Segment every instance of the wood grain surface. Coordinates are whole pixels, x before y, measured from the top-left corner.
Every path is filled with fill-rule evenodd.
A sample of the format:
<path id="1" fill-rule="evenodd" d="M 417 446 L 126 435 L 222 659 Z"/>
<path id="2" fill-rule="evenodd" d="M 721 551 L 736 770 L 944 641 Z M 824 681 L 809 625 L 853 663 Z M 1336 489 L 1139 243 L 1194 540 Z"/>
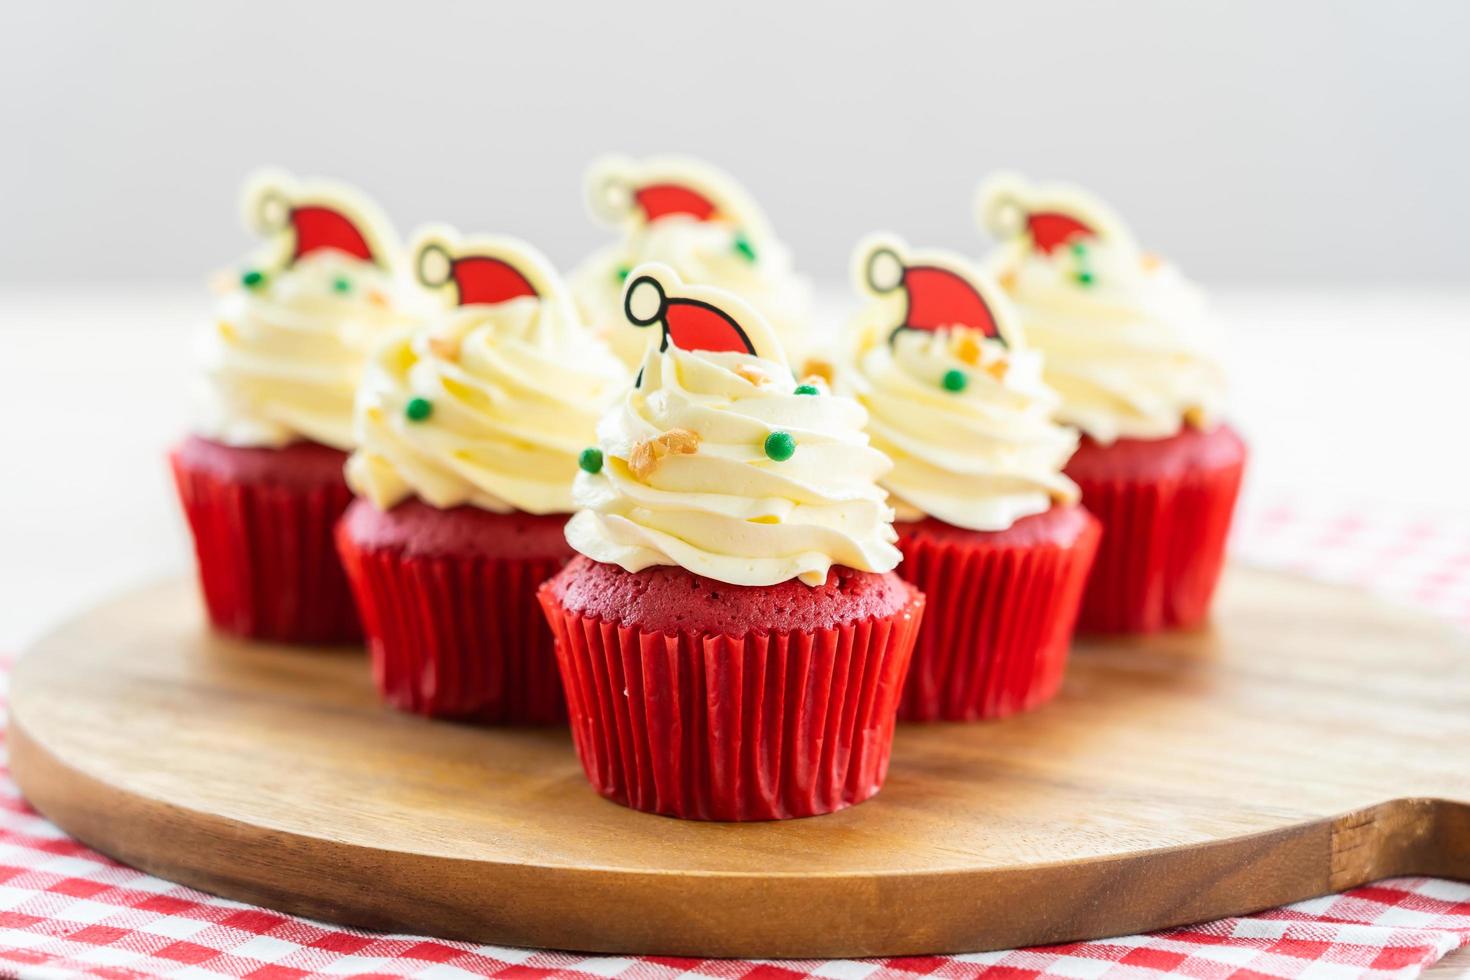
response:
<path id="1" fill-rule="evenodd" d="M 1338 588 L 1238 568 L 1229 573 L 1213 629 L 1142 640 L 1081 643 L 1061 699 L 1039 712 L 997 724 L 900 726 L 888 785 L 875 800 L 831 816 L 753 826 L 688 822 L 632 812 L 596 797 L 585 783 L 564 731 L 478 729 L 402 716 L 378 705 L 360 651 L 305 651 L 242 643 L 206 631 L 190 583 L 155 585 L 87 613 L 42 641 L 18 664 L 13 678 L 11 747 L 15 777 L 36 808 L 83 841 L 141 869 L 229 897 L 335 922 L 489 942 L 600 951 L 731 956 L 849 956 L 980 950 L 1124 934 L 1256 910 L 1403 872 L 1470 877 L 1470 642 L 1430 619 Z"/>

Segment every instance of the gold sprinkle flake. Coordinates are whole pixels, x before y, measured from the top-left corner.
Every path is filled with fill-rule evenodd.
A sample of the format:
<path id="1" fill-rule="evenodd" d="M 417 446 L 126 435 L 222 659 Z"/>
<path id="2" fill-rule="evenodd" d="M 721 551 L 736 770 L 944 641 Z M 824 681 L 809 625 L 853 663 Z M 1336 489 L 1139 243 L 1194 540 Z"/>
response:
<path id="1" fill-rule="evenodd" d="M 963 327 L 954 328 L 950 336 L 950 343 L 951 351 L 955 357 L 964 363 L 977 367 L 981 362 L 983 347 L 981 341 L 981 335 L 975 330 Z"/>
<path id="2" fill-rule="evenodd" d="M 637 478 L 644 479 L 653 472 L 664 457 L 671 455 L 685 455 L 697 453 L 700 441 L 698 434 L 686 429 L 679 428 L 668 431 L 654 438 L 641 442 L 635 446 L 628 460 L 629 468 Z"/>
<path id="3" fill-rule="evenodd" d="M 220 337 L 228 343 L 234 344 L 238 342 L 238 335 L 234 327 L 230 322 L 224 321 L 218 321 L 217 328 Z"/>
<path id="4" fill-rule="evenodd" d="M 1003 355 L 985 366 L 984 369 L 994 378 L 998 381 L 1004 381 L 1007 375 L 1009 367 L 1009 362 Z"/>
<path id="5" fill-rule="evenodd" d="M 1155 253 L 1147 252 L 1141 256 L 1140 264 L 1144 271 L 1148 272 L 1152 272 L 1162 267 L 1163 263 L 1163 259 Z"/>
<path id="6" fill-rule="evenodd" d="M 389 305 L 388 297 L 379 290 L 374 289 L 369 291 L 366 295 L 366 300 L 371 304 L 379 308 L 386 309 Z"/>
<path id="7" fill-rule="evenodd" d="M 809 384 L 812 377 L 820 378 L 825 384 L 831 385 L 834 375 L 834 368 L 829 362 L 816 358 L 807 359 L 803 369 L 804 380 Z"/>
<path id="8" fill-rule="evenodd" d="M 460 339 L 450 336 L 430 335 L 427 341 L 428 348 L 437 357 L 447 360 L 456 360 L 460 353 Z"/>
<path id="9" fill-rule="evenodd" d="M 766 374 L 754 365 L 740 364 L 733 370 L 736 374 L 754 386 L 761 387 L 770 385 L 770 379 Z"/>

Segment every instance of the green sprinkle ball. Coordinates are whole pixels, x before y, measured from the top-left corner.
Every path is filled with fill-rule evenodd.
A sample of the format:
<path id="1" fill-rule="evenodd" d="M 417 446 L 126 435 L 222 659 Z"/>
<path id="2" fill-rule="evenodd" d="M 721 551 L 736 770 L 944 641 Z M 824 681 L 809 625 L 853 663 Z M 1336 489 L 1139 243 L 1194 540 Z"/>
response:
<path id="1" fill-rule="evenodd" d="M 258 270 L 252 269 L 245 272 L 241 277 L 241 282 L 243 286 L 249 289 L 256 289 L 264 286 L 266 279 L 265 274 Z"/>
<path id="2" fill-rule="evenodd" d="M 620 282 L 625 282 L 631 272 L 631 268 L 627 266 L 619 266 L 615 271 Z"/>
<path id="3" fill-rule="evenodd" d="M 1079 270 L 1076 275 L 1076 279 L 1079 284 L 1083 286 L 1091 286 L 1094 282 L 1094 278 L 1093 273 L 1087 270 Z"/>
<path id="4" fill-rule="evenodd" d="M 1084 257 L 1087 252 L 1087 247 L 1085 243 L 1077 240 L 1070 245 L 1070 249 L 1073 255 L 1079 258 Z"/>
<path id="5" fill-rule="evenodd" d="M 332 288 L 335 292 L 343 294 L 350 292 L 352 287 L 351 281 L 344 277 L 339 277 L 333 280 Z"/>
<path id="6" fill-rule="evenodd" d="M 590 474 L 598 474 L 603 467 L 604 459 L 602 451 L 595 447 L 588 447 L 581 452 L 577 461 L 580 469 Z"/>
<path id="7" fill-rule="evenodd" d="M 429 400 L 421 397 L 413 397 L 406 405 L 405 414 L 410 421 L 421 422 L 429 418 L 433 410 L 433 405 Z"/>
<path id="8" fill-rule="evenodd" d="M 819 390 L 816 386 L 809 384 L 800 384 L 794 390 L 794 394 L 799 395 L 810 395 L 814 396 L 820 394 Z"/>
<path id="9" fill-rule="evenodd" d="M 765 454 L 771 459 L 778 462 L 789 460 L 794 454 L 796 450 L 796 441 L 789 433 L 777 430 L 770 433 L 766 438 L 764 445 Z"/>
<path id="10" fill-rule="evenodd" d="M 756 260 L 756 254 L 748 239 L 742 234 L 737 233 L 733 242 L 733 249 L 749 262 L 754 263 Z"/>
<path id="11" fill-rule="evenodd" d="M 946 390 L 955 393 L 962 392 L 968 386 L 968 377 L 965 372 L 957 369 L 951 369 L 946 371 L 941 380 L 942 387 Z"/>

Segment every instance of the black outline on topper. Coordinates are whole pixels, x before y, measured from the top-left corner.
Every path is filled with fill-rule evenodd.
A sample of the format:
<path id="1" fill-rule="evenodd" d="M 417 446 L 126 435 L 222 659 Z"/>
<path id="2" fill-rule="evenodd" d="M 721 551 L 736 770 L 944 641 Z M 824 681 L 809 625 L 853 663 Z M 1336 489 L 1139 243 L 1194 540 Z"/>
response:
<path id="1" fill-rule="evenodd" d="M 251 230 L 262 236 L 282 236 L 288 232 L 293 236 L 293 246 L 281 260 L 283 269 L 293 268 L 297 262 L 300 243 L 294 220 L 296 213 L 304 207 L 317 208 L 334 212 L 355 229 L 369 250 L 370 258 L 365 261 L 386 271 L 392 271 L 390 257 L 398 246 L 397 236 L 389 221 L 370 199 L 354 188 L 343 185 L 333 185 L 341 194 L 315 186 L 319 182 L 308 182 L 305 187 L 289 174 L 276 173 L 257 175 L 246 180 Z M 271 211 L 276 211 L 279 220 L 272 220 Z"/>
<path id="2" fill-rule="evenodd" d="M 1004 347 L 1009 348 L 1009 344 L 1000 328 L 998 319 L 993 308 L 981 289 L 973 282 L 961 276 L 954 270 L 943 266 L 928 264 L 907 264 L 896 250 L 886 245 L 874 249 L 868 256 L 865 265 L 865 276 L 869 288 L 879 295 L 886 295 L 899 290 L 903 291 L 903 310 L 900 324 L 889 333 L 888 342 L 891 346 L 898 335 L 904 331 L 935 333 L 932 329 L 909 326 L 908 322 L 911 305 L 911 293 L 906 287 L 908 273 L 912 270 L 930 270 L 960 277 L 972 288 L 995 326 L 994 335 L 980 331 L 988 338 L 998 340 Z M 881 255 L 891 256 L 902 271 L 897 283 L 886 288 L 881 287 L 872 279 L 873 261 Z M 966 324 L 953 324 L 947 326 L 957 326 L 980 330 L 981 328 Z"/>
<path id="3" fill-rule="evenodd" d="M 531 286 L 533 296 L 540 301 L 544 298 L 530 278 L 520 267 L 500 256 L 484 254 L 472 251 L 455 254 L 447 243 L 437 240 L 430 240 L 421 246 L 414 257 L 414 276 L 420 284 L 429 289 L 440 289 L 447 285 L 453 285 L 454 299 L 453 307 L 464 306 L 461 286 L 455 271 L 460 262 L 467 259 L 477 259 L 498 262 L 514 271 Z M 446 271 L 444 278 L 436 282 L 424 274 L 423 261 L 431 252 L 444 256 Z"/>
<path id="4" fill-rule="evenodd" d="M 378 268 L 388 270 L 387 263 L 374 245 L 374 236 L 365 231 L 358 218 L 336 203 L 328 204 L 316 203 L 292 204 L 288 201 L 284 226 L 276 232 L 281 233 L 289 229 L 292 235 L 296 236 L 295 245 L 287 259 L 287 268 L 294 267 L 301 257 L 298 253 L 300 246 L 299 236 L 295 223 L 295 215 L 304 208 L 310 208 L 328 211 L 337 215 L 355 230 L 367 247 L 370 257 L 367 261 Z M 274 188 L 274 193 L 285 199 L 284 192 Z M 262 198 L 269 196 L 273 192 L 268 192 Z"/>
<path id="5" fill-rule="evenodd" d="M 661 327 L 661 337 L 660 352 L 667 351 L 670 340 L 670 332 L 666 317 L 669 307 L 674 303 L 706 309 L 718 315 L 734 329 L 748 354 L 759 357 L 744 328 L 724 309 L 706 301 L 680 297 L 670 297 L 655 276 L 645 274 L 632 281 L 624 290 L 623 311 L 628 322 L 641 329 L 659 323 Z M 631 304 L 633 295 L 643 283 L 651 284 L 659 296 L 658 310 L 653 317 L 644 320 L 634 315 Z M 641 368 L 634 387 L 641 387 L 643 373 Z"/>

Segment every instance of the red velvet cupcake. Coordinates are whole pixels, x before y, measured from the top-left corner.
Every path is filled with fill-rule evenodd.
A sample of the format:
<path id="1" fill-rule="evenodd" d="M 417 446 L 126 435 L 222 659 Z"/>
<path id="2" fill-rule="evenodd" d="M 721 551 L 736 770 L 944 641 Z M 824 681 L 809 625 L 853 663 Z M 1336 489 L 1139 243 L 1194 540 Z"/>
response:
<path id="1" fill-rule="evenodd" d="M 191 436 L 169 455 L 173 474 L 194 540 L 201 586 L 210 620 L 220 629 L 241 636 L 276 641 L 324 644 L 350 642 L 361 635 L 347 583 L 332 543 L 333 526 L 352 498 L 341 471 L 347 455 L 340 450 L 305 441 L 277 449 L 228 446 Z"/>
<path id="2" fill-rule="evenodd" d="M 1218 422 L 1225 386 L 1202 296 L 1173 266 L 1137 248 L 1130 233 L 1105 205 L 1073 187 L 1029 185 L 1016 177 L 998 176 L 981 189 L 981 211 L 994 232 L 1006 242 L 994 265 L 1020 311 L 1027 334 L 1046 355 L 1046 379 L 1063 398 L 1058 417 L 1082 431 L 1083 443 L 1065 471 L 1081 487 L 1083 503 L 1102 521 L 1104 532 L 1083 605 L 1079 629 L 1103 632 L 1144 632 L 1199 625 L 1207 616 L 1224 560 L 1225 545 L 1246 459 L 1245 445 L 1234 431 Z"/>
<path id="3" fill-rule="evenodd" d="M 898 572 L 930 598 L 898 716 L 904 721 L 970 721 L 999 718 L 1038 707 L 1057 695 L 1063 680 L 1083 592 L 1100 534 L 1098 522 L 1081 506 L 1063 504 L 1018 520 L 1002 531 L 970 531 L 933 518 L 895 524 L 904 558 Z"/>
<path id="4" fill-rule="evenodd" d="M 628 807 L 677 817 L 732 821 L 793 818 L 826 813 L 860 802 L 879 791 L 886 773 L 897 707 L 923 605 L 922 596 L 890 571 L 899 559 L 883 491 L 875 482 L 888 463 L 862 436 L 862 408 L 816 384 L 797 385 L 766 323 L 740 299 L 715 288 L 686 286 L 664 265 L 635 268 L 624 299 L 628 319 L 636 326 L 657 326 L 635 388 L 603 421 L 574 496 L 585 507 L 568 522 L 567 539 L 581 555 L 539 593 L 554 632 L 577 751 L 596 791 Z"/>
<path id="5" fill-rule="evenodd" d="M 1196 626 L 1205 620 L 1223 566 L 1225 548 L 1246 459 L 1245 445 L 1230 426 L 1220 425 L 1206 431 L 1186 425 L 1177 435 L 1163 439 L 1120 439 L 1107 446 L 1085 437 L 1065 472 L 1077 482 L 1088 507 L 1106 526 L 1092 582 L 1085 596 L 1081 620 L 1087 629 L 1106 632 L 1153 632 L 1161 629 Z"/>
<path id="6" fill-rule="evenodd" d="M 351 498 L 342 471 L 351 443 L 353 390 L 370 341 L 401 322 L 390 266 L 396 255 L 391 231 L 373 208 L 347 189 L 323 183 L 298 183 L 283 175 L 265 173 L 246 185 L 246 211 L 270 241 L 223 302 L 205 338 L 207 414 L 198 432 L 170 454 L 170 463 L 193 537 L 208 616 L 217 628 L 246 637 L 294 643 L 341 643 L 360 639 L 360 630 L 333 542 L 333 527 Z"/>
<path id="7" fill-rule="evenodd" d="M 467 505 L 442 510 L 411 498 L 385 513 L 364 499 L 352 504 L 337 531 L 342 557 L 356 592 L 371 647 L 375 681 L 385 700 L 398 709 L 425 715 L 487 723 L 548 724 L 565 719 L 565 706 L 551 642 L 534 597 L 539 586 L 564 566 L 573 553 L 564 538 L 564 514 L 496 513 Z"/>
<path id="8" fill-rule="evenodd" d="M 496 724 L 547 724 L 566 718 L 550 633 L 537 605 L 536 590 L 573 555 L 563 533 L 580 449 L 591 441 L 598 413 L 624 382 L 625 372 L 612 354 L 584 331 L 554 270 L 531 246 L 504 239 L 477 239 L 459 243 L 446 231 L 423 234 L 415 248 L 420 281 L 442 293 L 447 308 L 415 331 L 403 333 L 380 347 L 366 373 L 357 404 L 361 446 L 348 463 L 348 479 L 359 496 L 339 528 L 338 544 L 363 621 L 379 691 L 392 706 L 422 715 Z"/>
<path id="9" fill-rule="evenodd" d="M 895 575 L 834 568 L 820 587 L 790 580 L 766 587 L 736 586 L 668 565 L 633 572 L 579 557 L 542 590 L 542 604 L 555 632 L 579 756 L 595 789 L 607 798 L 639 810 L 710 821 L 780 819 L 832 812 L 876 794 L 886 775 L 897 704 L 923 601 Z"/>
<path id="10" fill-rule="evenodd" d="M 859 316 L 851 365 L 840 378 L 869 412 L 868 430 L 875 446 L 893 458 L 893 470 L 882 480 L 899 512 L 900 575 L 924 591 L 928 605 L 899 715 L 902 721 L 967 721 L 996 718 L 1038 706 L 1054 696 L 1062 681 L 1079 604 L 1099 535 L 1096 521 L 1077 505 L 1078 488 L 1060 472 L 1077 443 L 1076 434 L 1050 420 L 1057 398 L 1042 381 L 1040 355 L 1026 347 L 1005 300 L 983 274 L 959 257 L 937 253 L 911 255 L 899 240 L 880 236 L 859 247 L 859 283 L 874 302 Z"/>

